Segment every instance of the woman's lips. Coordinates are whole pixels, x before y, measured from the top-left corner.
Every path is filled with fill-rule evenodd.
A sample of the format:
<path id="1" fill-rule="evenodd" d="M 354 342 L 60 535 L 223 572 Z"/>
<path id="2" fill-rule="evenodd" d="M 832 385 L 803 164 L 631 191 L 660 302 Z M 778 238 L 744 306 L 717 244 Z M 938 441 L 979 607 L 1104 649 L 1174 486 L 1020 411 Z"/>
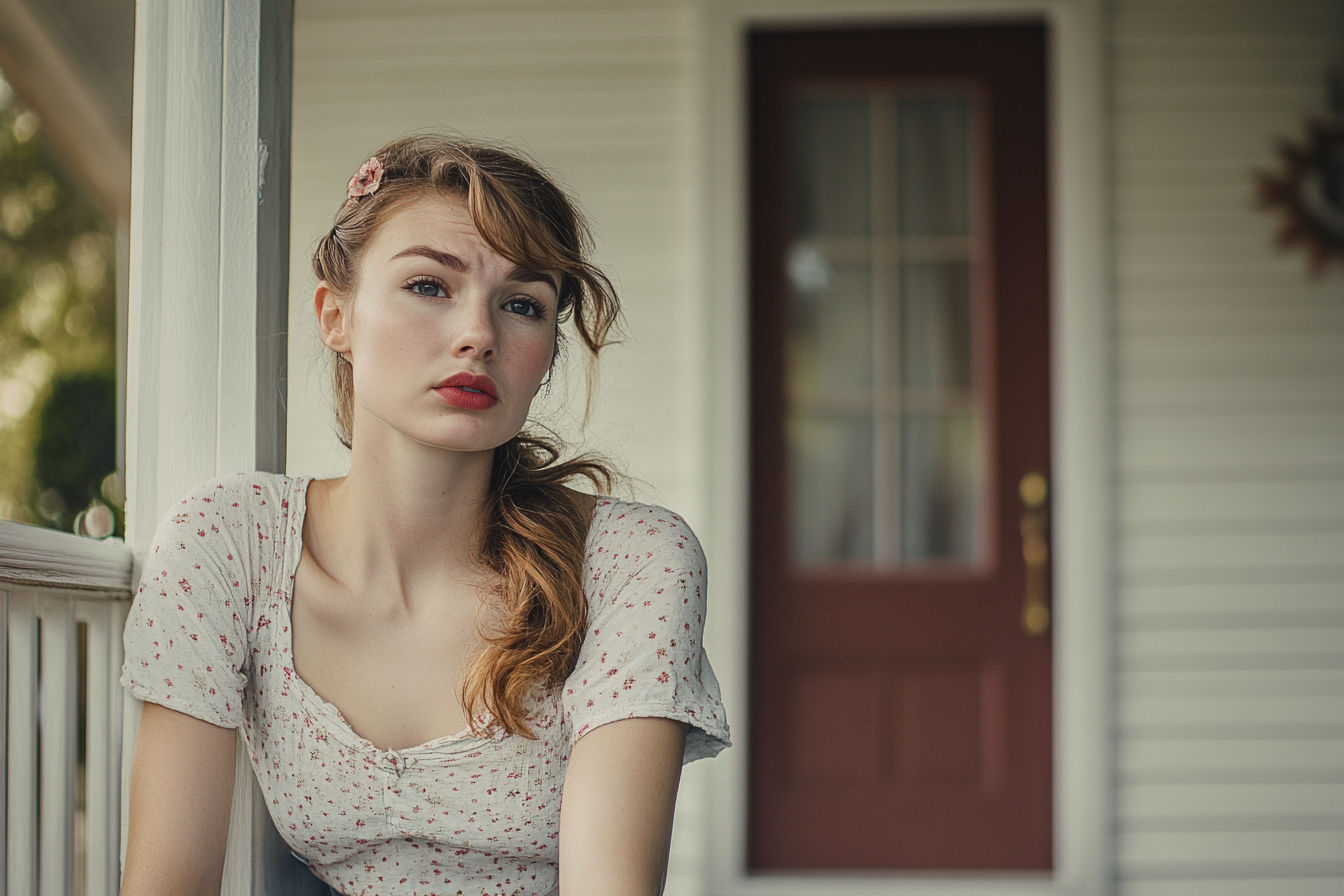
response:
<path id="1" fill-rule="evenodd" d="M 490 378 L 463 372 L 450 377 L 434 387 L 433 391 L 440 395 L 449 405 L 470 410 L 484 410 L 493 407 L 499 401 L 496 386 Z"/>

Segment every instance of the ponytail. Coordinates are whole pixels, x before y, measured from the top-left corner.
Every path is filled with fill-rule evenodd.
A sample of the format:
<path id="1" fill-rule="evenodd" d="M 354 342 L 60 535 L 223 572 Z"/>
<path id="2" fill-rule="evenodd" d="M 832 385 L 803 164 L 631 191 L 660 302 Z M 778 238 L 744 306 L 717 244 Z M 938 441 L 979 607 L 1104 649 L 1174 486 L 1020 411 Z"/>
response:
<path id="1" fill-rule="evenodd" d="M 560 686 L 574 669 L 586 631 L 588 606 L 584 586 L 585 550 L 591 518 L 591 497 L 568 488 L 565 483 L 584 477 L 599 491 L 610 491 L 614 474 L 601 462 L 588 456 L 560 462 L 558 446 L 543 438 L 521 434 L 496 448 L 479 549 L 480 561 L 498 577 L 496 589 L 501 621 L 500 630 L 486 636 L 486 645 L 470 664 L 464 677 L 461 696 L 476 731 L 478 710 L 486 710 L 494 720 L 486 727 L 533 738 L 534 734 L 525 721 L 529 697 L 536 686 Z"/>

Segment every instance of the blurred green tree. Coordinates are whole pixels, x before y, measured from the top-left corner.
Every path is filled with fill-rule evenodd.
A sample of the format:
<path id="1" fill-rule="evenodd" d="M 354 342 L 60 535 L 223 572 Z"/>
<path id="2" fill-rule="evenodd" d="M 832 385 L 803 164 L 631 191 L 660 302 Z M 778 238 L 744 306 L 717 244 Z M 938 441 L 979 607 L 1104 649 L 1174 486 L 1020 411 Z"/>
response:
<path id="1" fill-rule="evenodd" d="M 115 473 L 115 377 L 116 369 L 115 226 L 111 217 L 70 181 L 41 146 L 39 117 L 20 103 L 0 72 L 0 517 L 69 530 L 79 513 L 96 500 L 118 507 L 120 487 L 107 477 Z"/>

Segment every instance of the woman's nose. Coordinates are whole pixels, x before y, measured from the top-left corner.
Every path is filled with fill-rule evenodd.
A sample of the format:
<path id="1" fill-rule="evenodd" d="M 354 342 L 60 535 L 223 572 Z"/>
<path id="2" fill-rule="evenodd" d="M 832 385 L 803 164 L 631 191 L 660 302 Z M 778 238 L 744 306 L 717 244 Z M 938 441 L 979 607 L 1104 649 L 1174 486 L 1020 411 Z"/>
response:
<path id="1" fill-rule="evenodd" d="M 454 309 L 456 313 L 450 316 L 450 326 L 453 330 L 452 339 L 452 354 L 458 357 L 475 357 L 485 361 L 493 356 L 496 346 L 495 322 L 488 302 L 464 302 Z"/>

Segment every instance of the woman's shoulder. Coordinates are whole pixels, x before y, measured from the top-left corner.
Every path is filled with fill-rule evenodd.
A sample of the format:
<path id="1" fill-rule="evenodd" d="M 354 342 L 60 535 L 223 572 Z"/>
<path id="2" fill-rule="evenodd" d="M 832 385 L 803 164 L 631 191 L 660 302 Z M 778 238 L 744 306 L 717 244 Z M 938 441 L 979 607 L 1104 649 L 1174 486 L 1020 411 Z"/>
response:
<path id="1" fill-rule="evenodd" d="M 276 473 L 253 471 L 222 475 L 198 484 L 183 494 L 169 513 L 170 517 L 186 508 L 194 508 L 198 512 L 213 511 L 222 515 L 253 515 L 259 512 L 286 510 L 296 489 L 301 490 L 307 480 Z"/>
<path id="2" fill-rule="evenodd" d="M 229 554 L 237 542 L 236 532 L 262 533 L 269 540 L 291 520 L 291 506 L 297 502 L 301 508 L 305 493 L 306 481 L 272 473 L 250 472 L 219 476 L 201 483 L 188 490 L 169 506 L 161 519 L 151 551 L 155 555 L 166 545 L 172 544 L 195 553 L 218 550 Z"/>
<path id="3" fill-rule="evenodd" d="M 695 535 L 684 517 L 667 507 L 609 496 L 594 496 L 594 501 L 592 526 L 594 531 L 609 537 L 622 537 L 638 539 L 656 538 L 662 535 L 669 535 L 675 539 L 694 539 Z"/>
<path id="4" fill-rule="evenodd" d="M 588 554 L 590 561 L 609 561 L 616 567 L 642 566 L 656 559 L 663 561 L 666 565 L 704 567 L 704 557 L 700 542 L 691 527 L 682 516 L 666 507 L 607 496 L 597 496 L 588 541 Z"/>

